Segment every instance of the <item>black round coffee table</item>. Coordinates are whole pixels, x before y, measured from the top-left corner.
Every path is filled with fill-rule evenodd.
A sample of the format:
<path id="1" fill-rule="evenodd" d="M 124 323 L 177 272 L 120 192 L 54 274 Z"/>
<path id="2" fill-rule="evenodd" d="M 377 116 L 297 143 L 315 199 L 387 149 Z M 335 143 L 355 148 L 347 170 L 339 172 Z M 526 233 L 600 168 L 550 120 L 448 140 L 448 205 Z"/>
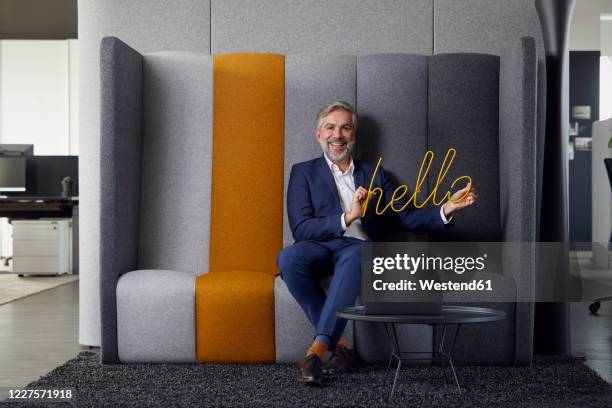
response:
<path id="1" fill-rule="evenodd" d="M 440 361 L 446 381 L 448 384 L 447 363 L 452 374 L 460 395 L 461 390 L 452 360 L 454 349 L 461 325 L 485 323 L 506 319 L 506 313 L 502 311 L 488 308 L 464 306 L 442 306 L 441 315 L 402 315 L 364 314 L 362 305 L 340 309 L 336 313 L 338 317 L 349 320 L 373 323 L 380 323 L 384 325 L 391 348 L 391 353 L 383 381 L 384 386 L 393 360 L 397 360 L 397 366 L 390 395 L 391 399 L 394 393 L 402 362 L 410 359 L 401 356 L 407 354 L 419 354 L 423 353 L 432 354 L 432 362 Z M 404 351 L 400 349 L 396 328 L 397 324 L 425 324 L 433 326 L 434 344 L 432 352 L 412 351 Z M 448 325 L 456 325 L 456 329 L 450 344 L 450 350 L 445 350 L 445 342 L 446 330 Z M 435 345 L 435 338 L 436 326 L 442 326 L 442 337 L 437 351 Z"/>

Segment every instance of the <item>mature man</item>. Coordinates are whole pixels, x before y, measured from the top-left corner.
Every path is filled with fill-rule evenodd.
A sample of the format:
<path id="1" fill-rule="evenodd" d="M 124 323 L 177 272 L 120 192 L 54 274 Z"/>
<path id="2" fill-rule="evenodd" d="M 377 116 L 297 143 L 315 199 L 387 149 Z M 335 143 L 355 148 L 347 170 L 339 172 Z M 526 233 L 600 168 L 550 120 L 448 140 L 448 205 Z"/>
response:
<path id="1" fill-rule="evenodd" d="M 324 153 L 322 157 L 293 165 L 290 177 L 287 198 L 288 219 L 296 243 L 283 249 L 277 258 L 282 277 L 291 293 L 303 309 L 315 329 L 316 336 L 300 367 L 301 378 L 305 383 L 322 385 L 323 372 L 331 374 L 344 372 L 349 368 L 354 359 L 347 339 L 341 337 L 347 321 L 335 316 L 336 309 L 353 305 L 360 291 L 360 254 L 361 242 L 369 239 L 377 221 L 375 211 L 368 211 L 362 219 L 361 214 L 368 192 L 364 186 L 368 186 L 375 171 L 374 166 L 352 159 L 351 152 L 355 144 L 357 118 L 353 107 L 346 102 L 338 101 L 327 105 L 320 110 L 317 117 L 315 136 Z M 391 212 L 403 228 L 421 231 L 443 230 L 455 212 L 474 203 L 477 198 L 476 193 L 467 186 L 454 194 L 441 208 L 407 209 L 401 212 Z M 374 185 L 382 189 L 385 203 L 391 201 L 394 189 L 392 183 L 385 175 L 383 169 L 379 167 L 374 179 Z M 317 279 L 326 274 L 333 274 L 327 297 Z M 334 352 L 324 367 L 322 361 L 328 349 Z"/>

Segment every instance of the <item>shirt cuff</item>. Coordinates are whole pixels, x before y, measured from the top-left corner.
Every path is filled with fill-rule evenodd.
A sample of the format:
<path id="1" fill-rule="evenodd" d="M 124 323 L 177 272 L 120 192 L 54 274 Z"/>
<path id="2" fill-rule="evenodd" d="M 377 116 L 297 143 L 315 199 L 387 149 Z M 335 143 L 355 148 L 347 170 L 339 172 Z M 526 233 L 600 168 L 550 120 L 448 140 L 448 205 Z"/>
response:
<path id="1" fill-rule="evenodd" d="M 444 214 L 443 207 L 442 205 L 440 208 L 440 215 L 442 220 L 445 225 L 451 222 L 452 220 L 452 215 L 448 220 Z"/>
<path id="2" fill-rule="evenodd" d="M 345 220 L 345 213 L 342 213 L 341 216 L 341 224 L 343 231 L 346 231 L 347 229 L 346 221 Z"/>

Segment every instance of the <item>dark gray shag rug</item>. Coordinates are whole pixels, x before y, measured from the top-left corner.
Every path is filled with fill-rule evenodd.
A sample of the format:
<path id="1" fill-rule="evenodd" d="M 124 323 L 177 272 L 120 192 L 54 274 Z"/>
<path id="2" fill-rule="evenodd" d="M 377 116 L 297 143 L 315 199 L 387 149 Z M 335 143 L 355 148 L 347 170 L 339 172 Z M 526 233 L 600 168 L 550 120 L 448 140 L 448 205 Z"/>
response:
<path id="1" fill-rule="evenodd" d="M 537 357 L 531 367 L 460 367 L 456 370 L 464 392 L 458 396 L 455 387 L 445 385 L 441 367 L 403 367 L 393 401 L 387 399 L 390 388 L 389 379 L 386 386 L 379 386 L 386 366 L 363 366 L 353 373 L 330 378 L 325 388 L 308 387 L 298 382 L 296 365 L 282 364 L 258 365 L 170 364 L 99 365 L 99 354 L 92 352 L 83 352 L 28 386 L 37 388 L 52 387 L 75 387 L 77 396 L 73 406 L 84 407 L 120 407 L 255 406 L 282 406 L 294 408 L 308 406 L 354 406 L 375 407 L 398 406 L 475 407 L 612 407 L 612 386 L 575 358 Z M 56 402 L 45 406 L 59 407 L 72 405 Z M 14 407 L 20 404 L 3 402 L 0 407 Z"/>

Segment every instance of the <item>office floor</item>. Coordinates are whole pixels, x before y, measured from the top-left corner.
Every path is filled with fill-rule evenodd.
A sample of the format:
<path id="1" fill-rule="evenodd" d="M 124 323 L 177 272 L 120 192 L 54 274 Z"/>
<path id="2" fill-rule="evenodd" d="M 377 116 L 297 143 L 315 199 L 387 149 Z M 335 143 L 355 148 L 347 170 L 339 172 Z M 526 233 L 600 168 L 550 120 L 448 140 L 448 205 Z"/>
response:
<path id="1" fill-rule="evenodd" d="M 43 375 L 62 363 L 78 354 L 81 349 L 78 343 L 78 282 L 74 282 L 5 304 L 0 306 L 0 388 L 7 387 L 17 387 L 25 385 Z"/>
<path id="2" fill-rule="evenodd" d="M 36 379 L 76 355 L 82 350 L 91 350 L 78 344 L 78 282 L 74 282 L 0 306 L 0 383 L 0 388 L 22 386 Z M 576 303 L 571 306 L 573 355 L 585 355 L 587 359 L 586 364 L 596 371 L 607 381 L 612 383 L 612 303 L 603 303 L 598 316 L 590 315 L 587 308 L 589 303 Z"/>
<path id="3" fill-rule="evenodd" d="M 607 302 L 603 303 L 597 315 L 591 315 L 588 310 L 588 302 L 582 303 L 574 303 L 571 305 L 572 345 L 572 354 L 576 356 L 586 356 L 587 359 L 585 363 L 599 374 L 607 382 L 612 383 L 612 302 Z"/>

